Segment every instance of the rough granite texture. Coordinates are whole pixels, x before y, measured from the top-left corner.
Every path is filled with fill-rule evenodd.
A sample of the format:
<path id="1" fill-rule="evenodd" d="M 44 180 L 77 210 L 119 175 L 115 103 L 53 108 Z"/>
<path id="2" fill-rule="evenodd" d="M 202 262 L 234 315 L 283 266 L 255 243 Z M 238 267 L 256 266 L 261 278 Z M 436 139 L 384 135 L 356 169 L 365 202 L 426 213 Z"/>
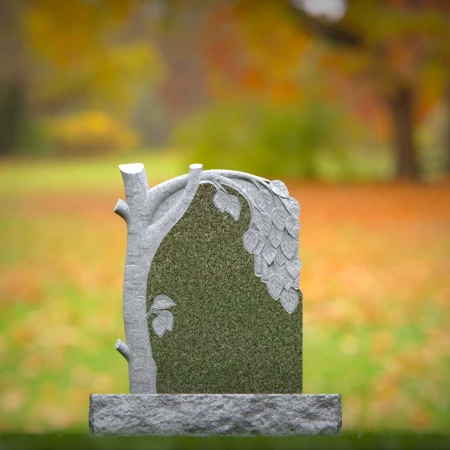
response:
<path id="1" fill-rule="evenodd" d="M 93 436 L 110 435 L 158 435 L 162 436 L 175 435 L 271 435 L 275 436 L 292 435 L 340 435 L 342 424 L 341 400 L 338 394 L 322 395 L 298 394 L 290 395 L 239 395 L 234 394 L 214 395 L 200 394 L 196 395 L 142 394 L 108 395 L 91 395 L 89 420 L 90 432 Z"/>
<path id="2" fill-rule="evenodd" d="M 237 222 L 226 212 L 221 212 L 214 206 L 212 198 L 216 191 L 215 187 L 208 184 L 201 184 L 194 199 L 185 214 L 163 239 L 153 259 L 147 286 L 147 311 L 154 297 L 162 293 L 168 296 L 177 304 L 170 309 L 174 317 L 173 331 L 166 331 L 161 338 L 155 334 L 151 325 L 154 315 L 150 316 L 148 322 L 153 356 L 157 369 L 156 392 L 161 393 L 190 393 L 289 394 L 302 392 L 302 302 L 290 316 L 279 303 L 270 296 L 264 283 L 255 276 L 253 256 L 245 250 L 241 237 L 249 226 L 250 212 L 247 201 L 238 193 L 230 188 L 228 190 L 239 198 L 242 206 L 240 218 Z"/>

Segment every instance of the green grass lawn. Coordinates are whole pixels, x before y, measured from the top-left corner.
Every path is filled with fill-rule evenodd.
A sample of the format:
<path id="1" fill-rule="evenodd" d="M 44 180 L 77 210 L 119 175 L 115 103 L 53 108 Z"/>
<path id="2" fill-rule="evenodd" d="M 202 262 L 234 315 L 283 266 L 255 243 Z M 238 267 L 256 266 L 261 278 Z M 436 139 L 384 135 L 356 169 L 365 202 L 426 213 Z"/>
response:
<path id="1" fill-rule="evenodd" d="M 119 190 L 123 188 L 118 165 L 139 162 L 144 163 L 148 179 L 161 181 L 188 172 L 188 167 L 184 165 L 176 154 L 168 155 L 161 152 L 140 152 L 138 153 L 127 153 L 106 157 L 81 157 L 74 159 L 33 159 L 23 158 L 0 163 L 0 194 L 23 193 L 30 193 L 67 192 L 103 191 L 113 189 Z"/>
<path id="2" fill-rule="evenodd" d="M 246 438 L 238 437 L 100 437 L 92 438 L 87 436 L 75 435 L 42 435 L 34 436 L 0 435 L 0 448 L 7 450 L 62 448 L 67 449 L 83 449 L 90 450 L 105 449 L 112 450 L 126 448 L 131 450 L 152 449 L 168 450 L 205 448 L 218 450 L 233 449 L 259 450 L 280 449 L 284 450 L 305 449 L 315 450 L 342 449 L 371 449 L 420 450 L 442 450 L 450 448 L 450 437 L 441 435 L 407 434 L 398 433 L 376 434 L 357 433 L 359 434 L 345 434 L 339 437 L 310 436 L 300 437 L 250 437 Z"/>
<path id="3" fill-rule="evenodd" d="M 344 431 L 448 433 L 450 428 L 450 347 L 449 318 L 450 226 L 449 185 L 398 186 L 394 185 L 345 186 L 297 183 L 289 183 L 290 192 L 301 202 L 300 256 L 303 261 L 301 285 L 304 296 L 304 393 L 341 393 Z M 126 238 L 125 223 L 111 212 L 124 190 L 117 164 L 139 161 L 145 163 L 150 185 L 188 171 L 178 159 L 160 154 L 137 154 L 91 160 L 59 161 L 3 160 L 0 170 L 0 433 L 87 433 L 89 393 L 127 393 L 128 387 L 126 362 L 113 348 L 117 338 L 124 339 L 121 301 Z M 9 437 L 0 439 L 0 448 L 18 448 L 24 444 L 38 447 L 48 438 Z M 264 441 L 265 449 L 282 443 L 289 449 L 305 444 L 310 449 L 319 441 L 289 439 Z M 175 448 L 181 440 L 155 440 L 161 448 Z M 217 439 L 211 441 L 218 449 L 239 441 Z M 385 448 L 401 448 L 402 443 L 394 435 Z M 362 441 L 349 434 L 347 442 L 355 446 Z M 109 441 L 86 440 L 101 447 Z M 87 437 L 73 437 L 74 447 Z M 245 446 L 257 445 L 258 440 L 247 440 Z M 415 434 L 404 438 L 423 442 Z M 182 441 L 193 447 L 196 441 Z M 48 439 L 58 441 L 57 435 Z"/>

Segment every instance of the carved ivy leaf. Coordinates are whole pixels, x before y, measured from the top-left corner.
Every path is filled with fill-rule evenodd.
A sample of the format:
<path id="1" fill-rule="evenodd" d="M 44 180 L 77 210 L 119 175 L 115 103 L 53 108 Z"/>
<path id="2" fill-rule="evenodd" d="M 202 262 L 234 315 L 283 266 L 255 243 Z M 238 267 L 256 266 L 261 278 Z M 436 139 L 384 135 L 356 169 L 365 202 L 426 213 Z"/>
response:
<path id="1" fill-rule="evenodd" d="M 281 302 L 285 310 L 290 314 L 292 314 L 296 308 L 299 302 L 299 300 L 298 293 L 292 288 L 288 290 L 284 289 L 283 288 L 283 292 L 281 294 Z"/>
<path id="2" fill-rule="evenodd" d="M 255 200 L 257 205 L 263 210 L 267 209 L 271 206 L 272 202 L 272 197 L 269 191 L 268 191 L 264 189 L 260 190 L 256 196 Z"/>
<path id="3" fill-rule="evenodd" d="M 271 242 L 266 242 L 266 243 L 263 250 L 262 251 L 262 255 L 264 259 L 267 263 L 269 265 L 272 263 L 275 258 L 277 251 L 277 249 L 273 247 L 270 243 Z"/>
<path id="4" fill-rule="evenodd" d="M 268 280 L 267 285 L 269 294 L 276 300 L 280 297 L 280 295 L 282 292 L 284 284 L 284 280 L 283 279 L 279 274 L 275 273 L 271 274 Z"/>
<path id="5" fill-rule="evenodd" d="M 254 250 L 257 246 L 259 242 L 257 231 L 252 229 L 249 229 L 244 233 L 243 238 L 243 243 L 245 248 L 248 252 L 252 254 Z"/>
<path id="6" fill-rule="evenodd" d="M 262 234 L 267 237 L 269 235 L 272 224 L 270 215 L 264 212 L 259 211 L 255 209 L 254 214 L 254 219 L 253 217 L 254 223 L 255 225 Z"/>
<path id="7" fill-rule="evenodd" d="M 281 243 L 281 249 L 284 254 L 288 259 L 292 259 L 297 250 L 298 245 L 296 240 L 292 238 L 287 235 L 285 235 L 282 242 Z"/>
<path id="8" fill-rule="evenodd" d="M 286 229 L 291 236 L 295 238 L 297 237 L 300 229 L 300 222 L 298 218 L 293 216 L 289 216 L 286 220 Z"/>
<path id="9" fill-rule="evenodd" d="M 299 289 L 299 275 L 294 279 L 293 283 L 293 287 L 296 289 Z"/>
<path id="10" fill-rule="evenodd" d="M 301 261 L 297 258 L 295 258 L 291 260 L 286 262 L 286 268 L 289 274 L 294 278 L 296 278 L 299 274 L 301 266 Z"/>
<path id="11" fill-rule="evenodd" d="M 228 203 L 225 208 L 228 213 L 236 220 L 238 220 L 240 215 L 241 208 L 241 204 L 237 196 L 233 195 L 229 195 L 228 198 Z"/>
<path id="12" fill-rule="evenodd" d="M 224 212 L 229 202 L 229 194 L 223 190 L 222 189 L 218 189 L 213 198 L 213 201 L 215 205 L 218 209 L 219 211 Z"/>
<path id="13" fill-rule="evenodd" d="M 270 182 L 270 186 L 273 192 L 277 195 L 281 197 L 289 197 L 289 192 L 286 186 L 282 181 L 278 180 L 274 180 Z"/>
<path id="14" fill-rule="evenodd" d="M 288 198 L 283 198 L 281 199 L 285 206 L 288 212 L 293 216 L 298 218 L 298 217 L 300 213 L 300 206 L 297 200 L 291 197 L 286 197 Z"/>
<path id="15" fill-rule="evenodd" d="M 162 337 L 166 330 L 172 331 L 173 327 L 173 316 L 171 312 L 167 310 L 156 311 L 157 316 L 153 319 L 152 323 L 152 327 L 155 333 L 158 337 Z"/>
<path id="16" fill-rule="evenodd" d="M 272 210 L 271 218 L 273 223 L 280 231 L 284 231 L 285 225 L 286 217 L 284 209 L 280 207 L 277 207 Z"/>
<path id="17" fill-rule="evenodd" d="M 156 296 L 151 306 L 150 310 L 153 311 L 161 310 L 169 308 L 176 305 L 176 303 L 166 295 L 162 294 L 161 294 L 157 296 Z"/>
<path id="18" fill-rule="evenodd" d="M 279 247 L 283 237 L 283 232 L 281 231 L 278 228 L 274 227 L 273 226 L 269 234 L 268 238 L 270 242 L 275 248 Z"/>

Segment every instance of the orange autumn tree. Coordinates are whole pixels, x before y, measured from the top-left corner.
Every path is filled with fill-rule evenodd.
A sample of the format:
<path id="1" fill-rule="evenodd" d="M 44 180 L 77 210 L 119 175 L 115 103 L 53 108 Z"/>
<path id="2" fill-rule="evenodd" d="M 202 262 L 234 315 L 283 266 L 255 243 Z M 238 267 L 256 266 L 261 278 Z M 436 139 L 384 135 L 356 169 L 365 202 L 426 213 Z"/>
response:
<path id="1" fill-rule="evenodd" d="M 349 0 L 347 12 L 339 22 L 331 22 L 323 18 L 312 17 L 300 8 L 291 7 L 301 29 L 329 44 L 328 64 L 347 76 L 349 80 L 370 85 L 373 91 L 387 111 L 392 133 L 392 147 L 396 163 L 396 177 L 418 178 L 420 174 L 415 137 L 415 128 L 431 106 L 443 97 L 445 82 L 448 78 L 449 49 L 447 44 L 450 39 L 450 2 L 446 0 L 433 1 L 429 0 L 369 0 L 362 2 Z M 447 154 L 450 168 L 450 148 Z M 450 131 L 447 146 L 450 147 Z"/>
<path id="2" fill-rule="evenodd" d="M 323 176 L 322 159 L 335 160 L 340 169 L 346 162 L 340 144 L 340 129 L 336 124 L 341 121 L 337 107 L 330 102 L 329 92 L 324 92 L 324 78 L 319 76 L 316 68 L 317 50 L 315 40 L 300 32 L 293 16 L 282 2 L 272 4 L 270 8 L 254 6 L 249 2 L 230 4 L 225 2 L 213 3 L 206 18 L 202 41 L 211 103 L 178 126 L 174 134 L 177 145 L 186 147 L 193 158 L 215 166 L 237 165 L 243 171 L 255 170 L 275 176 L 291 176 L 314 177 Z"/>
<path id="3" fill-rule="evenodd" d="M 237 94 L 242 95 L 255 96 L 270 103 L 279 104 L 299 101 L 303 94 L 305 77 L 309 64 L 303 56 L 311 49 L 311 39 L 307 33 L 299 31 L 294 20 L 282 3 L 273 3 L 270 8 L 263 6 L 259 7 L 247 2 L 238 2 L 234 4 L 223 2 L 213 8 L 207 18 L 204 34 L 204 47 L 212 94 L 214 98 L 225 99 Z"/>
<path id="4" fill-rule="evenodd" d="M 0 18 L 2 27 L 0 55 L 10 63 L 0 66 L 0 154 L 9 155 L 17 152 L 25 123 L 31 119 L 59 115 L 65 113 L 104 109 L 118 122 L 126 122 L 130 117 L 133 108 L 139 99 L 143 86 L 148 85 L 160 78 L 161 66 L 159 59 L 148 39 L 147 31 L 141 21 L 143 3 L 130 0 L 96 1 L 74 0 L 63 2 L 55 0 L 36 0 L 31 2 L 20 0 L 6 0 Z"/>
<path id="5" fill-rule="evenodd" d="M 347 0 L 348 8 L 342 19 L 333 22 L 323 17 L 314 17 L 302 11 L 302 0 L 276 2 L 265 0 L 258 2 L 217 0 L 200 3 L 211 11 L 211 20 L 206 37 L 206 53 L 211 67 L 213 92 L 217 95 L 227 96 L 232 92 L 257 93 L 260 97 L 280 101 L 300 99 L 302 95 L 301 83 L 302 71 L 313 66 L 320 67 L 325 77 L 333 79 L 338 75 L 345 79 L 348 91 L 356 87 L 377 100 L 376 107 L 385 118 L 392 136 L 391 150 L 396 167 L 395 176 L 415 179 L 420 176 L 420 171 L 415 131 L 418 124 L 436 103 L 442 100 L 448 73 L 448 42 L 450 38 L 449 0 L 369 0 L 365 1 Z M 316 83 L 317 70 L 310 79 L 311 84 Z M 180 2 L 171 2 L 180 6 Z"/>

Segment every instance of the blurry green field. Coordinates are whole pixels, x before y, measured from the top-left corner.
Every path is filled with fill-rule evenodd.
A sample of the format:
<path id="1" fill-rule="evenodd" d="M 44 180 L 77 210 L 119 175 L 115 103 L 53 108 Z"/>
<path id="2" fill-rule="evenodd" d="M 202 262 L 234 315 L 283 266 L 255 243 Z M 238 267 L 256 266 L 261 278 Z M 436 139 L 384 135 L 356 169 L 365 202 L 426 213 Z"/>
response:
<path id="1" fill-rule="evenodd" d="M 121 164 L 140 162 L 145 164 L 148 179 L 162 181 L 188 171 L 177 157 L 161 153 L 150 153 L 127 153 L 106 157 L 80 157 L 72 160 L 56 159 L 28 159 L 24 158 L 0 163 L 0 193 L 10 195 L 16 193 L 38 193 L 59 191 L 64 192 L 72 191 L 83 192 L 93 189 L 102 191 L 122 188 L 122 182 L 117 166 Z"/>
<path id="2" fill-rule="evenodd" d="M 344 430 L 402 430 L 448 433 L 450 428 L 450 394 L 447 386 L 450 375 L 450 213 L 450 187 L 449 183 L 414 185 L 335 185 L 292 183 L 287 186 L 301 204 L 300 256 L 303 261 L 301 285 L 304 296 L 304 388 L 306 393 L 342 393 Z M 112 212 L 118 197 L 124 197 L 117 163 L 144 161 L 151 185 L 187 171 L 178 161 L 159 154 L 143 157 L 139 155 L 90 161 L 1 162 L 0 174 L 0 432 L 63 432 L 87 433 L 89 393 L 124 393 L 128 391 L 126 363 L 113 348 L 117 338 L 123 338 L 121 294 L 126 240 L 125 223 Z"/>

